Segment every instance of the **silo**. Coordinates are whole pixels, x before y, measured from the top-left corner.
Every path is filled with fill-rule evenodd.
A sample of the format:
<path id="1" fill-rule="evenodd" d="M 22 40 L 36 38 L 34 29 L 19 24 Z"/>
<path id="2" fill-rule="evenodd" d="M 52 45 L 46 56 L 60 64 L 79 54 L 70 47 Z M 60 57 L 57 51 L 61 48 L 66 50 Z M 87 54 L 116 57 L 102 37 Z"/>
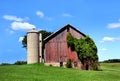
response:
<path id="1" fill-rule="evenodd" d="M 39 42 L 39 36 L 38 31 L 37 31 L 34 29 L 30 30 L 27 34 L 27 54 L 28 52 L 27 57 L 27 64 L 38 63 L 39 59 L 38 56 L 39 58 L 39 45 L 38 40 Z"/>

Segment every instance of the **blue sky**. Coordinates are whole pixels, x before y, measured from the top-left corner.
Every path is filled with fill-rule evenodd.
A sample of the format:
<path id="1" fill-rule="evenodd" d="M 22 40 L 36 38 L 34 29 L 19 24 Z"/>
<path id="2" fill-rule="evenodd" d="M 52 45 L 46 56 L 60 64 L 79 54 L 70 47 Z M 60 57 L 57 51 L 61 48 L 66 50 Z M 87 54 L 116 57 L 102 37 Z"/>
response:
<path id="1" fill-rule="evenodd" d="M 67 24 L 70 24 L 78 29 L 82 32 L 91 37 L 95 42 L 98 48 L 98 52 L 99 60 L 101 61 L 109 59 L 120 59 L 120 4 L 120 0 L 58 0 L 9 0 L 0 0 L 0 63 L 5 63 L 5 62 L 9 63 L 13 63 L 17 61 L 18 60 L 26 60 L 27 56 L 26 49 L 22 48 L 22 45 L 21 41 L 26 32 L 32 28 L 36 28 L 38 30 L 44 29 L 45 30 L 54 32 Z"/>

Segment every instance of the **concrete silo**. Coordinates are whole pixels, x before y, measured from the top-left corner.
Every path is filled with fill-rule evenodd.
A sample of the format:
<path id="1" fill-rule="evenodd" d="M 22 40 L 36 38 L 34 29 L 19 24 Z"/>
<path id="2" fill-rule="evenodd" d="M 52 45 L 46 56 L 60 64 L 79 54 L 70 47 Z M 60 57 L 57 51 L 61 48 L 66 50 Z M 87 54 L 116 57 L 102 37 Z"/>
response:
<path id="1" fill-rule="evenodd" d="M 38 63 L 39 61 L 39 36 L 38 31 L 37 31 L 34 29 L 30 30 L 27 34 L 27 54 L 28 52 L 27 57 L 27 64 Z"/>

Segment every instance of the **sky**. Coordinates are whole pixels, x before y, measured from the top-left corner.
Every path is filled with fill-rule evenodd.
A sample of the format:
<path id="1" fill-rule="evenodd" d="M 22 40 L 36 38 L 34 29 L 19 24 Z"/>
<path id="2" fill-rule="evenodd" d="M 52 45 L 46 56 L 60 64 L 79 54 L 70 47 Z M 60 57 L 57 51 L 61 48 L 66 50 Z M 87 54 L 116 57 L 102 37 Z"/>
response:
<path id="1" fill-rule="evenodd" d="M 120 0 L 0 0 L 0 63 L 13 63 L 17 61 L 26 61 L 27 59 L 27 51 L 26 49 L 22 47 L 22 42 L 21 42 L 24 36 L 27 32 L 28 31 L 33 28 L 36 28 L 36 30 L 46 30 L 52 32 L 54 32 L 68 24 L 70 24 L 85 34 L 90 36 L 93 39 L 97 46 L 98 50 L 99 61 L 101 61 L 109 59 L 120 59 Z"/>

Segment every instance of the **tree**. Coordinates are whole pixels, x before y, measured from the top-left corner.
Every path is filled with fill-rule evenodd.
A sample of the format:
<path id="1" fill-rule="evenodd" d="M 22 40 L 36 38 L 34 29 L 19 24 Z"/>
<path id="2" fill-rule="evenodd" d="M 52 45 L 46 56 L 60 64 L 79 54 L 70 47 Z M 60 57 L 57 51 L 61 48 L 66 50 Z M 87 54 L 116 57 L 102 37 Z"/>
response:
<path id="1" fill-rule="evenodd" d="M 45 30 L 40 30 L 39 33 L 42 33 L 42 40 L 46 38 L 48 36 L 52 34 L 54 32 L 49 32 Z M 22 44 L 25 49 L 27 46 L 27 35 L 25 35 L 22 41 Z"/>
<path id="2" fill-rule="evenodd" d="M 49 32 L 45 30 L 41 30 L 38 32 L 42 34 L 42 40 L 43 40 L 47 37 L 53 33 L 54 32 Z"/>
<path id="3" fill-rule="evenodd" d="M 23 48 L 26 48 L 27 46 L 27 35 L 25 35 L 22 41 Z"/>
<path id="4" fill-rule="evenodd" d="M 97 48 L 93 40 L 88 36 L 87 36 L 84 38 L 77 39 L 75 38 L 69 33 L 67 37 L 67 43 L 69 47 L 73 50 L 74 47 L 74 49 L 77 53 L 78 57 L 84 65 L 84 61 L 89 61 L 91 63 L 94 70 L 98 70 L 98 64 L 99 66 L 98 62 L 97 49 Z"/>

